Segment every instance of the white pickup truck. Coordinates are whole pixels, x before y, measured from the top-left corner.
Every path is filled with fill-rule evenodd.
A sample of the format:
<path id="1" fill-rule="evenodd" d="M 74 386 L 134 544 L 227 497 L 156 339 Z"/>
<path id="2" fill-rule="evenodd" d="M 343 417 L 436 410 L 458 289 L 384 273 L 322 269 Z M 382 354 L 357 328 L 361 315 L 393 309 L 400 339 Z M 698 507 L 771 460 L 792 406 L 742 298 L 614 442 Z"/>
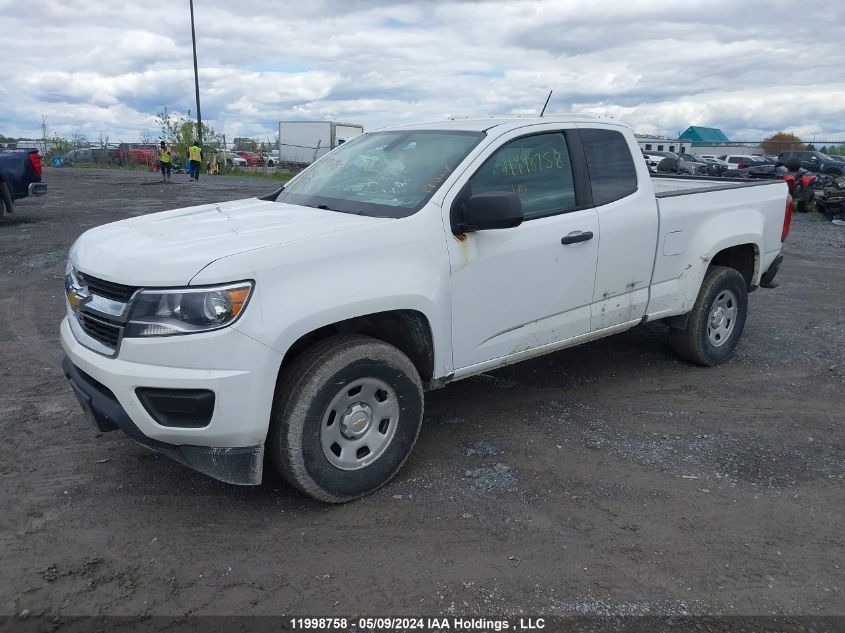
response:
<path id="1" fill-rule="evenodd" d="M 663 320 L 676 353 L 694 363 L 711 366 L 730 358 L 744 327 L 750 290 L 773 285 L 792 214 L 785 182 L 650 177 L 631 130 L 621 125 L 580 117 L 462 120 L 397 127 L 363 135 L 331 152 L 270 196 L 169 211 L 120 221 L 86 231 L 71 248 L 66 275 L 67 315 L 61 325 L 65 372 L 89 419 L 101 432 L 120 428 L 133 439 L 212 477 L 235 484 L 260 484 L 265 455 L 290 484 L 317 499 L 338 503 L 359 497 L 389 482 L 409 455 L 421 427 L 425 390 L 502 366 L 623 331 L 648 321 Z"/>

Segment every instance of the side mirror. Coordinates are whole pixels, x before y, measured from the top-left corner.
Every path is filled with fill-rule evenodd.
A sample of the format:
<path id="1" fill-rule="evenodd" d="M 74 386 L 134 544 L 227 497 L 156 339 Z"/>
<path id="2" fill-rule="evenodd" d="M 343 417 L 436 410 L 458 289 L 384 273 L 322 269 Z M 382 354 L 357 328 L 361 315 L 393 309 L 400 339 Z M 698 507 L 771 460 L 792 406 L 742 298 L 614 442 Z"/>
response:
<path id="1" fill-rule="evenodd" d="M 521 201 L 517 195 L 509 191 L 491 191 L 473 195 L 464 202 L 463 209 L 458 212 L 452 229 L 457 233 L 463 233 L 481 230 L 512 228 L 520 225 L 525 218 Z"/>

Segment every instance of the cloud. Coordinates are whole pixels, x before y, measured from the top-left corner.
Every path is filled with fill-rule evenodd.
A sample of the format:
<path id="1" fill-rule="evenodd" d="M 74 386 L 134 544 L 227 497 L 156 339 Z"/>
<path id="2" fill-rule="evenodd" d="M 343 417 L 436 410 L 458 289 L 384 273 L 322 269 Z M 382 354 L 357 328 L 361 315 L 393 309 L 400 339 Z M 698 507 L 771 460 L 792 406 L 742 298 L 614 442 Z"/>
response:
<path id="1" fill-rule="evenodd" d="M 203 115 L 216 129 L 235 135 L 271 136 L 278 120 L 327 118 L 362 123 L 369 129 L 414 120 L 435 120 L 451 115 L 525 113 L 538 111 L 550 89 L 555 89 L 549 112 L 579 110 L 624 120 L 640 132 L 674 134 L 692 124 L 721 127 L 733 138 L 755 139 L 782 129 L 845 141 L 845 90 L 839 80 L 845 59 L 839 36 L 845 17 L 845 2 L 817 7 L 815 20 L 798 19 L 795 2 L 738 3 L 734 0 L 686 0 L 682 3 L 644 0 L 573 2 L 388 2 L 368 0 L 319 0 L 295 4 L 261 0 L 196 0 L 195 5 Z M 195 111 L 189 14 L 186 6 L 162 3 L 121 3 L 104 0 L 48 0 L 35 4 L 0 0 L 4 26 L 0 35 L 0 132 L 9 135 L 38 135 L 41 113 L 56 132 L 132 140 L 154 129 L 154 114 L 167 106 L 171 111 Z"/>

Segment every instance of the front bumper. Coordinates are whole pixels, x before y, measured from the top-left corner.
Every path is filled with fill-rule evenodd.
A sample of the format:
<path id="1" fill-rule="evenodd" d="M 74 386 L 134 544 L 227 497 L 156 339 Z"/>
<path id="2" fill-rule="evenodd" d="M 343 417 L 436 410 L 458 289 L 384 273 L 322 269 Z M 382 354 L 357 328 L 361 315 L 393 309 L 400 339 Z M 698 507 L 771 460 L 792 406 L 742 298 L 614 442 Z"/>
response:
<path id="1" fill-rule="evenodd" d="M 109 389 L 77 368 L 66 355 L 63 364 L 63 370 L 88 419 L 98 432 L 108 432 L 120 429 L 133 440 L 190 468 L 227 483 L 242 485 L 256 485 L 261 483 L 262 477 L 264 446 L 260 445 L 252 447 L 226 448 L 168 444 L 148 437 L 140 431 Z"/>
<path id="2" fill-rule="evenodd" d="M 276 377 L 281 360 L 281 354 L 231 328 L 188 336 L 124 340 L 117 358 L 110 358 L 85 347 L 75 338 L 69 323 L 70 315 L 61 324 L 61 340 L 67 356 L 63 369 L 89 418 L 100 432 L 121 429 L 134 440 L 194 469 L 226 482 L 240 484 L 260 484 L 264 444 L 269 424 Z M 138 396 L 146 389 L 213 393 L 213 412 L 202 426 L 174 426 L 154 417 Z"/>

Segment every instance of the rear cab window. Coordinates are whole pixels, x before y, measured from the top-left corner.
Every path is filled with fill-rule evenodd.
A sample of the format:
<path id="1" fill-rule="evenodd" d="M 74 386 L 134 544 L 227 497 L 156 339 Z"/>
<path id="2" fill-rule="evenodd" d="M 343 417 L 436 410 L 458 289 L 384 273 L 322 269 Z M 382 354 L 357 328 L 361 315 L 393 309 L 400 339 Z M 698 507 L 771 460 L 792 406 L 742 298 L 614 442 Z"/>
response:
<path id="1" fill-rule="evenodd" d="M 585 156 L 591 184 L 593 204 L 597 206 L 610 203 L 625 197 L 637 191 L 638 187 L 636 170 L 628 143 L 624 135 L 614 130 L 579 128 L 579 133 Z"/>

